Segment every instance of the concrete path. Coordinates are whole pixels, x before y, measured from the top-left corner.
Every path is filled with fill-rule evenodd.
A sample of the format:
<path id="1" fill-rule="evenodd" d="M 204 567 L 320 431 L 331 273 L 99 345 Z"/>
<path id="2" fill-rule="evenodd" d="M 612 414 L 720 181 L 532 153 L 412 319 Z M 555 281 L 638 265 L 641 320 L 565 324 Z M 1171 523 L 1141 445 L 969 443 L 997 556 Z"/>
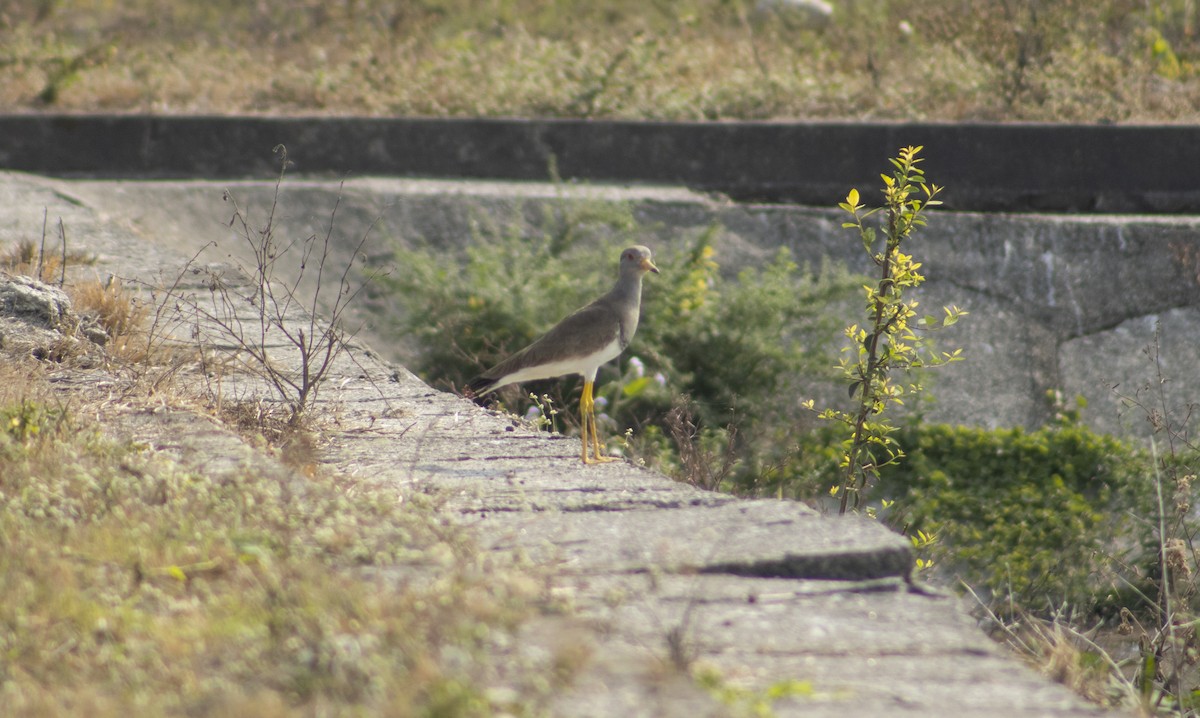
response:
<path id="1" fill-rule="evenodd" d="M 830 518 L 791 502 L 741 500 L 696 490 L 625 462 L 585 468 L 577 461 L 578 440 L 533 431 L 453 395 L 433 390 L 402 367 L 387 365 L 365 346 L 354 345 L 322 392 L 321 460 L 333 471 L 395 485 L 403 497 L 430 496 L 453 522 L 474 534 L 480 549 L 529 567 L 544 579 L 557 610 L 528 623 L 513 648 L 514 658 L 572 648 L 580 655 L 579 674 L 551 707 L 552 715 L 617 717 L 744 715 L 772 686 L 792 689 L 772 706 L 776 716 L 1042 716 L 1058 718 L 1104 714 L 1062 687 L 1039 675 L 984 637 L 955 597 L 915 588 L 906 580 L 912 564 L 906 540 L 870 520 Z M 97 270 L 157 283 L 160 277 L 172 278 L 201 245 L 219 234 L 182 243 L 142 231 L 73 193 L 71 182 L 0 173 L 0 244 L 40 235 L 44 207 L 52 224 L 61 216 L 73 247 L 97 254 Z M 113 430 L 161 434 L 186 447 L 191 433 L 204 438 L 190 460 L 207 463 L 229 452 L 254 453 L 209 419 L 173 409 L 114 426 Z M 723 704 L 672 665 L 708 666 L 725 686 L 740 689 L 741 703 Z M 260 383 L 247 379 L 227 391 L 267 395 Z"/>

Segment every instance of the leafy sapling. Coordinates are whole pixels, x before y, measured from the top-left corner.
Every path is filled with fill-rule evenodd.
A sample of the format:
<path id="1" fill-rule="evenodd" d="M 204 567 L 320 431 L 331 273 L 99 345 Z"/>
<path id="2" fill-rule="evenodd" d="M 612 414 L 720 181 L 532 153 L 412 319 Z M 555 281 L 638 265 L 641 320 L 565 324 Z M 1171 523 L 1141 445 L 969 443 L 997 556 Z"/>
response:
<path id="1" fill-rule="evenodd" d="M 877 284 L 865 287 L 867 321 L 864 327 L 853 323 L 843 333 L 851 341 L 839 365 L 855 405 L 851 411 L 825 409 L 819 417 L 846 425 L 850 436 L 843 442 L 842 481 L 831 492 L 839 498 L 839 513 L 859 508 L 863 493 L 876 481 L 880 468 L 899 461 L 904 453 L 893 437 L 896 427 L 885 414 L 888 404 L 903 405 L 905 398 L 922 392 L 917 370 L 961 360 L 961 349 L 938 353 L 920 330 L 948 327 L 967 313 L 954 306 L 945 307 L 943 316 L 917 316 L 918 301 L 905 294 L 924 282 L 920 263 L 904 250 L 916 230 L 926 225 L 926 210 L 941 204 L 936 198 L 943 188 L 926 181 L 918 156 L 921 146 L 901 148 L 898 157 L 889 159 L 894 168 L 891 174 L 882 174 L 884 205 L 869 210 L 861 204 L 859 192 L 853 188 L 839 207 L 851 217 L 842 227 L 857 230 L 864 250 L 880 273 Z M 877 214 L 883 215 L 878 231 L 866 221 Z"/>

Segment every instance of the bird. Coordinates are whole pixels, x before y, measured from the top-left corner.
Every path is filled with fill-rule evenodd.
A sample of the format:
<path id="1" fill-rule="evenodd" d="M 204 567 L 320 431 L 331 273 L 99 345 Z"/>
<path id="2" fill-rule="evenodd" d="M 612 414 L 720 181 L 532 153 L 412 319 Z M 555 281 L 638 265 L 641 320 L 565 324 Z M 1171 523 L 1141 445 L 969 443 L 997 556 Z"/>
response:
<path id="1" fill-rule="evenodd" d="M 584 383 L 580 403 L 581 458 L 584 464 L 601 463 L 617 460 L 603 454 L 603 447 L 598 438 L 594 408 L 594 383 L 600 366 L 615 358 L 628 347 L 638 327 L 643 277 L 650 272 L 659 273 L 648 247 L 638 245 L 624 249 L 620 255 L 618 279 L 610 291 L 569 315 L 532 343 L 466 383 L 464 395 L 481 403 L 486 395 L 510 384 L 577 374 L 583 377 Z"/>

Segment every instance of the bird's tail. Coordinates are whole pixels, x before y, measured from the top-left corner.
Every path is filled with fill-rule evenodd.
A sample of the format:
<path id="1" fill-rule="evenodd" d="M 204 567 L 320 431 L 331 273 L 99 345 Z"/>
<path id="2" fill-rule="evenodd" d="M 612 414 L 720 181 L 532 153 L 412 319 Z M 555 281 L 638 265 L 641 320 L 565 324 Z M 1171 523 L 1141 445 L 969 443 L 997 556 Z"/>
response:
<path id="1" fill-rule="evenodd" d="M 482 406 L 486 405 L 489 400 L 487 396 L 495 386 L 495 380 L 482 376 L 478 376 L 467 383 L 463 389 L 462 395 L 467 398 Z"/>

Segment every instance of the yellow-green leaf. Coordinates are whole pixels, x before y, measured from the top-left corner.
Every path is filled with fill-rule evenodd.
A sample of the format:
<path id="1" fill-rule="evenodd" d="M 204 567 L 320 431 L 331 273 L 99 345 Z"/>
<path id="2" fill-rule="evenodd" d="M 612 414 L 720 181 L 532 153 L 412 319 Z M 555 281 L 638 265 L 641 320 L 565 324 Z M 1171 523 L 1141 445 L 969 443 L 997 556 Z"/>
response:
<path id="1" fill-rule="evenodd" d="M 644 376 L 636 379 L 625 385 L 622 392 L 625 397 L 633 397 L 637 396 L 643 392 L 652 380 L 652 377 Z"/>

